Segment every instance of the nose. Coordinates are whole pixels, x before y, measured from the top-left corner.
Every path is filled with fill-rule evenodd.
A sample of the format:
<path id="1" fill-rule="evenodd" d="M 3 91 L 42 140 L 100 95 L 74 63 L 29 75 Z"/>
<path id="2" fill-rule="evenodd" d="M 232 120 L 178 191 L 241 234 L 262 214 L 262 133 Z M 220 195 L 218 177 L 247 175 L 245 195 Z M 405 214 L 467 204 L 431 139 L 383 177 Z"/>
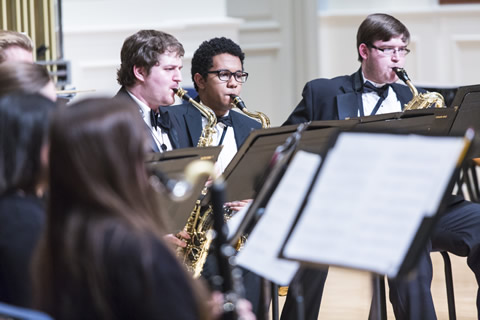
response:
<path id="1" fill-rule="evenodd" d="M 182 75 L 181 70 L 177 70 L 174 75 L 173 80 L 177 82 L 181 82 L 182 80 Z"/>
<path id="2" fill-rule="evenodd" d="M 392 55 L 391 57 L 392 61 L 395 61 L 396 62 L 400 60 L 400 54 L 398 50 L 395 50 Z"/>
<path id="3" fill-rule="evenodd" d="M 238 84 L 238 83 L 233 75 L 232 75 L 228 81 L 227 82 L 227 87 L 232 88 L 236 88 Z"/>

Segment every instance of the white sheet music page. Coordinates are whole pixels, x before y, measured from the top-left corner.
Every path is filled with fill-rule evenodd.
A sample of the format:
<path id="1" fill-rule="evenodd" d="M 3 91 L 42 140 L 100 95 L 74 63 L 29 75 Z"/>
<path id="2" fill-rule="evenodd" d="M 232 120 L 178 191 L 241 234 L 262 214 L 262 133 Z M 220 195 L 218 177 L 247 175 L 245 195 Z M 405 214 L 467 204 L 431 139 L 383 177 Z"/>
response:
<path id="1" fill-rule="evenodd" d="M 390 276 L 396 276 L 423 218 L 435 214 L 445 191 L 465 143 L 463 138 L 453 137 L 429 137 L 423 136 L 362 133 L 341 133 L 334 147 L 328 154 L 317 178 L 307 203 L 283 252 L 285 257 L 322 264 L 335 265 L 367 270 Z"/>
<path id="2" fill-rule="evenodd" d="M 321 159 L 319 155 L 309 153 L 302 151 L 298 151 L 285 173 L 281 181 L 270 199 L 263 215 L 252 232 L 249 236 L 245 246 L 238 254 L 237 259 L 238 264 L 279 285 L 288 285 L 296 274 L 299 266 L 298 262 L 279 259 L 278 256 L 282 245 L 285 241 L 288 232 L 291 228 L 294 222 L 320 163 Z"/>

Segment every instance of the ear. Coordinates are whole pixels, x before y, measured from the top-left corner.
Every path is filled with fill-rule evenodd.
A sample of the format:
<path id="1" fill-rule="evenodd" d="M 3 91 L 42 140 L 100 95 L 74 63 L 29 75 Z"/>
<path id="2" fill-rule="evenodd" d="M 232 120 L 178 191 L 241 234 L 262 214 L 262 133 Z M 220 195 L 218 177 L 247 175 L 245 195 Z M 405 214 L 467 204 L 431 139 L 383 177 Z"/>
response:
<path id="1" fill-rule="evenodd" d="M 369 54 L 369 49 L 367 45 L 363 43 L 361 43 L 358 48 L 358 51 L 363 60 L 367 59 Z"/>
<path id="2" fill-rule="evenodd" d="M 133 67 L 133 72 L 136 79 L 142 82 L 144 82 L 147 75 L 144 68 L 143 67 L 139 67 L 135 65 Z"/>
<path id="3" fill-rule="evenodd" d="M 194 80 L 199 89 L 205 89 L 206 85 L 206 79 L 205 79 L 198 73 L 197 72 L 194 76 Z"/>

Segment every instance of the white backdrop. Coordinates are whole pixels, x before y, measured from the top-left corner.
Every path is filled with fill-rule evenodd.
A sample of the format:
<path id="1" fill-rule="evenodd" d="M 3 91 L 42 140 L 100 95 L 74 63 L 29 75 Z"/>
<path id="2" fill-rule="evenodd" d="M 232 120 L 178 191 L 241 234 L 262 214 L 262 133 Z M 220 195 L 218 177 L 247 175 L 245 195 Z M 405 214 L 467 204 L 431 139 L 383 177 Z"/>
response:
<path id="1" fill-rule="evenodd" d="M 154 1 L 149 0 L 63 0 L 63 18 L 65 58 L 72 62 L 72 85 L 78 89 L 96 89 L 95 95 L 114 95 L 118 88 L 116 80 L 120 49 L 124 39 L 140 29 L 149 28 L 162 30 L 174 34 L 187 48 L 184 63 L 184 87 L 191 87 L 190 62 L 193 52 L 202 41 L 218 36 L 227 36 L 238 42 L 246 53 L 245 69 L 250 73 L 249 80 L 244 87 L 242 95 L 249 109 L 261 111 L 270 116 L 273 125 L 280 125 L 286 118 L 301 98 L 301 91 L 305 82 L 316 77 L 330 77 L 354 72 L 359 65 L 356 59 L 355 36 L 359 24 L 369 13 L 382 12 L 392 14 L 406 24 L 412 35 L 411 49 L 406 68 L 414 83 L 438 86 L 453 86 L 479 83 L 480 64 L 476 62 L 480 54 L 480 5 L 457 5 L 439 6 L 436 0 L 363 0 L 201 0 Z M 84 92 L 76 97 L 85 97 L 93 94 Z"/>

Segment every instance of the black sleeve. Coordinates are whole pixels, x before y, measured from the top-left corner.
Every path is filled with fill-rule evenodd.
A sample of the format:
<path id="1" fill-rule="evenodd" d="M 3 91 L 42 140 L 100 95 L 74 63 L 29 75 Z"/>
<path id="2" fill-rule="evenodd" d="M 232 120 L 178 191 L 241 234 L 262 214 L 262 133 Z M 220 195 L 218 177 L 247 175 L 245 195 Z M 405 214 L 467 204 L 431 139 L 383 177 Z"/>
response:
<path id="1" fill-rule="evenodd" d="M 313 113 L 313 92 L 311 82 L 307 82 L 303 90 L 302 95 L 302 99 L 291 114 L 284 123 L 283 125 L 298 124 L 310 121 L 314 118 Z"/>
<path id="2" fill-rule="evenodd" d="M 26 307 L 31 307 L 32 288 L 30 270 L 33 253 L 44 225 L 45 217 L 44 211 L 40 203 L 30 203 L 26 200 L 22 202 L 11 202 L 6 206 L 0 206 L 0 300 L 15 305 Z"/>

